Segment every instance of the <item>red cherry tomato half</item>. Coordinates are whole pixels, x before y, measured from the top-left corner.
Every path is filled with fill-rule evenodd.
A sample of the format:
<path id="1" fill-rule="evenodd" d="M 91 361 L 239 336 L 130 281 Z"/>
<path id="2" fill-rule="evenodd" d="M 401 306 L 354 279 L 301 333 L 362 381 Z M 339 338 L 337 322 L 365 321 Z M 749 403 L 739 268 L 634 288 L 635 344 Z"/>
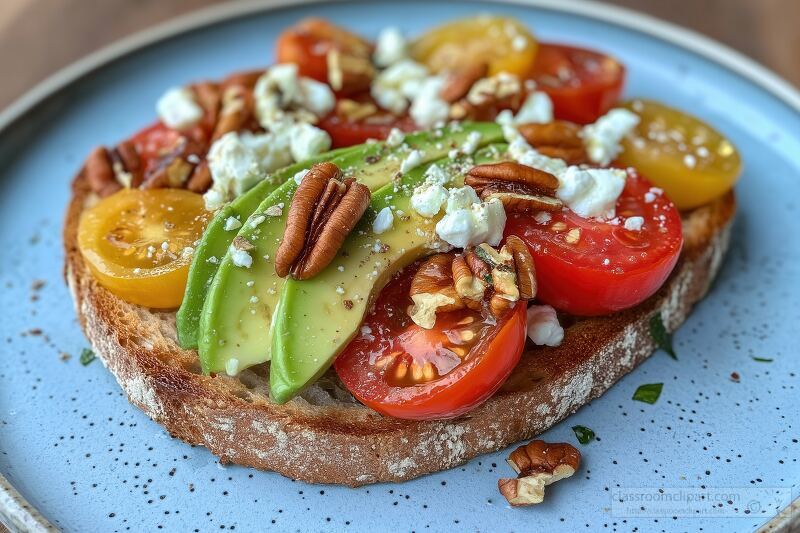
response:
<path id="1" fill-rule="evenodd" d="M 361 144 L 370 139 L 384 140 L 393 128 L 397 128 L 405 132 L 415 131 L 417 128 L 413 120 L 409 117 L 399 117 L 387 112 L 379 112 L 362 120 L 354 121 L 337 115 L 333 113 L 322 119 L 318 125 L 322 129 L 328 132 L 332 139 L 332 148 L 346 147 Z"/>
<path id="2" fill-rule="evenodd" d="M 359 57 L 369 57 L 372 49 L 371 44 L 360 37 L 323 19 L 315 18 L 308 18 L 281 33 L 276 44 L 276 58 L 278 63 L 294 63 L 298 65 L 300 75 L 312 78 L 324 82 L 328 83 L 328 74 L 327 55 L 330 50 L 337 50 L 341 52 Z"/>
<path id="3" fill-rule="evenodd" d="M 616 206 L 617 218 L 610 222 L 583 218 L 568 210 L 541 217 L 539 222 L 527 215 L 510 215 L 505 229 L 505 235 L 517 235 L 526 242 L 535 261 L 538 287 L 537 299 L 567 313 L 589 316 L 607 314 L 634 306 L 645 300 L 659 289 L 676 264 L 683 243 L 681 220 L 678 211 L 659 189 L 653 188 L 648 180 L 631 173 Z M 640 230 L 625 229 L 625 221 L 632 217 L 642 217 L 644 222 Z"/>
<path id="4" fill-rule="evenodd" d="M 175 145 L 183 134 L 176 130 L 170 128 L 162 123 L 158 122 L 141 130 L 132 136 L 130 140 L 134 145 L 141 160 L 142 168 L 146 172 L 154 167 L 164 152 Z"/>
<path id="5" fill-rule="evenodd" d="M 591 123 L 604 114 L 618 101 L 624 84 L 625 70 L 622 64 L 608 55 L 582 48 L 558 44 L 540 43 L 536 59 L 529 77 L 537 82 L 537 89 L 547 93 L 553 101 L 555 118 L 583 124 Z"/>
<path id="6" fill-rule="evenodd" d="M 469 411 L 489 398 L 504 382 L 518 362 L 525 344 L 526 330 L 526 305 L 520 302 L 498 322 L 488 323 L 477 312 L 462 310 L 439 314 L 433 329 L 427 331 L 413 323 L 405 311 L 412 302 L 408 295 L 411 279 L 416 267 L 409 267 L 382 291 L 371 314 L 366 319 L 361 332 L 336 359 L 334 366 L 341 380 L 358 400 L 380 413 L 402 419 L 423 420 L 452 418 Z"/>

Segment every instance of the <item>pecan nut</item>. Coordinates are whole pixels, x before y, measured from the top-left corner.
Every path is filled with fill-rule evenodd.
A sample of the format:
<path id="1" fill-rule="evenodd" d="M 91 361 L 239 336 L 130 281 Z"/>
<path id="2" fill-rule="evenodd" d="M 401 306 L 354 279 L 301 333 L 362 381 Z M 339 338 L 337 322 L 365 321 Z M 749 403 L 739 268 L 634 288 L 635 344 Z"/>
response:
<path id="1" fill-rule="evenodd" d="M 546 156 L 565 160 L 568 164 L 575 165 L 587 163 L 588 159 L 581 135 L 581 128 L 574 123 L 557 120 L 549 123 L 530 123 L 519 125 L 518 130 L 525 140 L 538 151 Z"/>
<path id="2" fill-rule="evenodd" d="M 575 447 L 567 443 L 549 443 L 539 440 L 535 440 L 518 448 L 511 453 L 507 461 L 518 475 L 516 479 L 511 478 L 499 479 L 498 484 L 499 490 L 512 506 L 517 506 L 537 504 L 542 502 L 544 498 L 544 487 L 573 475 L 580 465 L 581 454 Z"/>
<path id="3" fill-rule="evenodd" d="M 370 202 L 370 190 L 353 179 L 342 180 L 341 170 L 333 163 L 325 162 L 313 166 L 298 187 L 288 211 L 285 233 L 277 250 L 275 260 L 276 273 L 281 277 L 285 277 L 291 273 L 294 278 L 300 280 L 309 279 L 323 270 L 333 259 L 347 236 L 364 214 Z"/>
<path id="4" fill-rule="evenodd" d="M 485 77 L 488 72 L 488 64 L 485 62 L 478 62 L 452 72 L 447 75 L 444 86 L 441 88 L 440 97 L 446 102 L 452 104 L 466 97 L 470 90 L 477 81 Z"/>
<path id="5" fill-rule="evenodd" d="M 148 170 L 144 177 L 143 188 L 181 188 L 185 186 L 196 165 L 201 162 L 205 151 L 205 146 L 201 143 L 186 136 L 180 136 L 172 146 L 163 152 L 152 169 Z"/>
<path id="6" fill-rule="evenodd" d="M 498 163 L 478 165 L 469 170 L 465 179 L 465 183 L 473 188 L 484 201 L 495 197 L 502 202 L 507 212 L 557 211 L 563 208 L 563 203 L 555 197 L 556 190 L 559 184 L 558 179 L 550 173 L 515 162 L 508 161 Z"/>
<path id="7" fill-rule="evenodd" d="M 101 197 L 106 197 L 123 188 L 116 180 L 108 151 L 105 147 L 100 146 L 92 150 L 85 163 L 84 170 L 85 177 L 91 189 Z"/>
<path id="8" fill-rule="evenodd" d="M 408 313 L 412 320 L 421 327 L 427 329 L 433 328 L 437 313 L 455 310 L 463 308 L 464 304 L 455 287 L 453 273 L 454 253 L 433 255 L 421 264 L 412 279 L 409 292 L 413 305 L 409 308 Z"/>
<path id="9" fill-rule="evenodd" d="M 330 49 L 326 56 L 329 84 L 334 91 L 350 94 L 358 93 L 369 89 L 376 72 L 368 56 L 362 56 L 345 53 L 337 49 Z"/>

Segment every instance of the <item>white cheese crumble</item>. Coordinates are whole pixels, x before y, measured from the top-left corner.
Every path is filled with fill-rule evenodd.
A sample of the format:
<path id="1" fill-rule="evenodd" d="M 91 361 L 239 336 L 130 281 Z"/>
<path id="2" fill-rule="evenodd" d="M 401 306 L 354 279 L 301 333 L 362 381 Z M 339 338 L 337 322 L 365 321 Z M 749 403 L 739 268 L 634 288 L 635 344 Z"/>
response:
<path id="1" fill-rule="evenodd" d="M 405 134 L 401 130 L 397 128 L 392 128 L 389 133 L 386 139 L 386 145 L 393 148 L 398 147 L 403 143 L 405 138 Z"/>
<path id="2" fill-rule="evenodd" d="M 392 228 L 393 224 L 394 216 L 390 207 L 386 206 L 377 215 L 373 222 L 372 230 L 376 234 L 381 234 Z"/>
<path id="3" fill-rule="evenodd" d="M 300 185 L 304 177 L 309 173 L 310 169 L 303 169 L 294 174 L 293 179 L 298 186 Z"/>
<path id="4" fill-rule="evenodd" d="M 548 305 L 533 305 L 527 309 L 527 335 L 535 345 L 558 346 L 562 343 L 564 336 L 564 331 L 559 322 L 554 308 Z"/>
<path id="5" fill-rule="evenodd" d="M 277 122 L 312 122 L 330 112 L 335 106 L 335 96 L 328 85 L 309 78 L 298 76 L 297 64 L 286 63 L 275 65 L 267 69 L 263 75 L 256 82 L 253 93 L 256 115 L 261 125 L 267 129 L 274 129 Z"/>
<path id="6" fill-rule="evenodd" d="M 589 159 L 596 164 L 607 165 L 611 163 L 621 151 L 620 141 L 639 123 L 640 119 L 638 115 L 624 108 L 616 108 L 599 118 L 595 123 L 584 126 L 582 130 L 582 135 Z"/>
<path id="7" fill-rule="evenodd" d="M 493 76 L 480 79 L 473 84 L 466 97 L 467 101 L 474 105 L 480 105 L 489 100 L 501 100 L 512 95 L 519 93 L 521 90 L 521 84 L 519 78 L 515 75 L 504 72 L 501 72 Z"/>
<path id="8" fill-rule="evenodd" d="M 204 112 L 202 108 L 196 103 L 193 91 L 189 88 L 185 87 L 174 87 L 167 90 L 157 101 L 156 108 L 160 120 L 167 126 L 175 129 L 182 130 L 190 127 L 197 123 L 203 116 Z"/>
<path id="9" fill-rule="evenodd" d="M 231 358 L 226 361 L 225 368 L 226 374 L 231 377 L 236 376 L 239 372 L 239 360 L 236 358 Z"/>
<path id="10" fill-rule="evenodd" d="M 240 133 L 230 132 L 224 135 L 211 146 L 208 155 L 208 162 L 213 182 L 211 188 L 204 196 L 207 209 L 212 210 L 219 208 L 223 204 L 242 194 L 264 178 L 268 172 L 292 163 L 288 145 L 283 137 L 272 133 L 256 134 L 245 131 Z"/>
<path id="11" fill-rule="evenodd" d="M 440 96 L 444 83 L 444 78 L 436 76 L 427 78 L 421 83 L 413 98 L 409 113 L 416 125 L 426 129 L 431 128 L 446 121 L 449 115 L 450 105 L 444 100 Z"/>
<path id="12" fill-rule="evenodd" d="M 558 198 L 562 200 L 569 208 L 581 217 L 596 217 L 615 218 L 615 205 L 625 185 L 627 175 L 624 170 L 616 169 L 595 169 L 591 168 L 583 169 L 575 166 L 571 166 L 558 177 L 560 183 L 556 193 Z"/>
<path id="13" fill-rule="evenodd" d="M 295 161 L 304 161 L 313 157 L 330 149 L 332 141 L 330 135 L 325 131 L 310 124 L 304 123 L 291 126 L 290 133 L 290 149 L 292 157 Z"/>
<path id="14" fill-rule="evenodd" d="M 641 231 L 644 223 L 644 218 L 640 216 L 634 216 L 626 219 L 624 223 L 624 228 L 631 231 Z"/>
<path id="15" fill-rule="evenodd" d="M 460 188 L 452 188 L 447 191 L 448 195 L 445 213 L 451 213 L 463 209 L 468 209 L 474 204 L 480 203 L 480 200 L 473 188 L 469 186 L 465 186 Z"/>
<path id="16" fill-rule="evenodd" d="M 231 246 L 230 250 L 232 263 L 238 267 L 251 268 L 253 260 L 251 255 L 247 251 L 238 249 L 232 246 Z"/>
<path id="17" fill-rule="evenodd" d="M 545 224 L 549 223 L 552 219 L 552 217 L 549 212 L 544 211 L 540 211 L 542 212 L 539 212 L 534 215 L 534 219 L 537 223 L 541 224 Z"/>
<path id="18" fill-rule="evenodd" d="M 455 247 L 464 248 L 486 242 L 492 246 L 497 246 L 501 240 L 506 221 L 506 214 L 502 204 L 497 198 L 485 203 L 473 204 L 469 208 L 459 209 L 445 215 L 436 225 L 436 233 L 443 241 Z"/>
<path id="19" fill-rule="evenodd" d="M 442 184 L 435 183 L 426 183 L 416 188 L 411 198 L 411 205 L 413 209 L 423 217 L 430 218 L 438 214 L 442 205 L 448 200 L 448 193 Z"/>
<path id="20" fill-rule="evenodd" d="M 473 131 L 468 134 L 467 138 L 462 145 L 460 151 L 467 155 L 472 155 L 477 148 L 482 138 L 482 134 L 477 131 Z"/>
<path id="21" fill-rule="evenodd" d="M 437 164 L 432 164 L 426 169 L 425 173 L 426 183 L 432 184 L 445 185 L 451 180 L 452 176 L 449 174 Z"/>
<path id="22" fill-rule="evenodd" d="M 530 93 L 514 117 L 514 124 L 539 123 L 548 123 L 554 120 L 553 104 L 550 98 L 546 93 L 539 91 L 535 91 Z"/>
<path id="23" fill-rule="evenodd" d="M 386 27 L 380 33 L 377 38 L 373 55 L 373 62 L 379 67 L 383 68 L 388 67 L 408 57 L 408 46 L 407 41 L 400 30 L 395 27 Z"/>
<path id="24" fill-rule="evenodd" d="M 371 88 L 371 94 L 379 106 L 396 114 L 403 114 L 408 109 L 408 101 L 416 96 L 422 82 L 428 75 L 428 71 L 426 67 L 409 59 L 403 59 L 380 72 L 373 81 Z"/>
<path id="25" fill-rule="evenodd" d="M 422 163 L 423 159 L 423 153 L 419 150 L 415 149 L 410 152 L 406 158 L 402 161 L 400 169 L 401 173 L 406 173 L 413 169 L 417 167 Z"/>
<path id="26" fill-rule="evenodd" d="M 241 228 L 242 224 L 235 216 L 231 216 L 226 219 L 224 227 L 224 231 L 231 231 Z"/>

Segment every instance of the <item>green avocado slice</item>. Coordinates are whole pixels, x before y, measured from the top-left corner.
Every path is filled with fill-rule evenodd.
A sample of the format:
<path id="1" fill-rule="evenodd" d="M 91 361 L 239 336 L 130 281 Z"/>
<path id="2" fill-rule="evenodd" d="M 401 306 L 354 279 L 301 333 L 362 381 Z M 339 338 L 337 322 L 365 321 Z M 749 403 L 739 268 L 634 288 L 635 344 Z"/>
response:
<path id="1" fill-rule="evenodd" d="M 224 230 L 226 220 L 231 216 L 243 222 L 254 212 L 261 202 L 279 186 L 298 172 L 312 166 L 316 163 L 326 161 L 363 148 L 358 146 L 333 150 L 306 161 L 294 164 L 274 172 L 245 193 L 218 211 L 207 227 L 199 244 L 195 249 L 182 304 L 177 313 L 176 322 L 179 342 L 182 348 L 187 349 L 196 348 L 201 312 L 210 284 L 218 269 L 220 259 L 224 256 L 236 233 Z"/>
<path id="2" fill-rule="evenodd" d="M 258 206 L 236 235 L 236 242 L 252 248 L 247 252 L 253 260 L 250 268 L 234 264 L 234 255 L 229 247 L 210 286 L 201 315 L 198 342 L 198 350 L 203 372 L 226 372 L 234 374 L 242 369 L 270 360 L 270 326 L 285 280 L 276 275 L 273 260 L 285 227 L 286 217 L 297 183 L 290 179 L 278 188 Z M 466 123 L 431 132 L 420 132 L 407 135 L 402 146 L 393 149 L 382 143 L 365 144 L 359 152 L 350 152 L 330 160 L 341 168 L 346 176 L 354 177 L 373 191 L 378 190 L 400 174 L 401 165 L 412 149 L 422 151 L 420 166 L 443 157 L 452 149 L 462 145 L 473 131 L 481 133 L 479 146 L 502 140 L 501 128 L 493 123 Z"/>
<path id="3" fill-rule="evenodd" d="M 322 272 L 313 278 L 303 281 L 289 279 L 284 283 L 280 301 L 273 320 L 272 355 L 270 370 L 270 395 L 278 404 L 288 401 L 321 376 L 330 366 L 335 358 L 358 332 L 371 302 L 393 275 L 413 261 L 436 252 L 435 245 L 438 241 L 434 227 L 443 214 L 427 219 L 416 213 L 411 206 L 411 197 L 415 187 L 425 180 L 425 167 L 405 174 L 399 186 L 389 185 L 372 195 L 371 205 L 357 227 L 348 237 L 334 261 Z M 452 176 L 451 186 L 463 186 L 464 172 L 473 165 L 462 159 L 457 160 L 445 159 L 436 163 Z M 393 208 L 394 216 L 392 228 L 377 236 L 371 226 L 377 214 L 385 207 Z M 505 145 L 493 145 L 479 151 L 474 158 L 475 164 L 496 161 L 505 151 Z"/>

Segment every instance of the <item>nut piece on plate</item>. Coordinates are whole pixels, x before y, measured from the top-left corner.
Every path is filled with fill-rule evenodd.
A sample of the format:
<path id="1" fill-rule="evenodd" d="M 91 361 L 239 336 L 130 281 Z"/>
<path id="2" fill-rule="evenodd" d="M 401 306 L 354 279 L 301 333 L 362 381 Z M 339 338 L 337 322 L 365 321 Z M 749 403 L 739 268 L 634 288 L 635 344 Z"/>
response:
<path id="1" fill-rule="evenodd" d="M 534 262 L 527 247 L 517 236 L 509 236 L 504 246 L 497 250 L 485 243 L 459 254 L 451 253 L 436 254 L 422 263 L 413 277 L 410 288 L 410 296 L 414 304 L 408 308 L 408 314 L 417 325 L 430 330 L 435 324 L 437 313 L 457 310 L 466 307 L 475 311 L 483 311 L 484 303 L 493 316 L 500 317 L 520 299 L 529 300 L 536 296 L 536 283 Z"/>
<path id="2" fill-rule="evenodd" d="M 517 129 L 526 141 L 539 152 L 546 156 L 565 160 L 570 165 L 589 163 L 588 157 L 581 134 L 581 127 L 571 122 L 557 120 L 549 123 L 528 123 L 519 125 Z"/>
<path id="3" fill-rule="evenodd" d="M 376 72 L 368 56 L 366 57 L 345 53 L 337 49 L 330 49 L 326 57 L 328 72 L 328 80 L 332 89 L 347 94 L 354 94 L 369 89 Z"/>
<path id="4" fill-rule="evenodd" d="M 450 72 L 445 79 L 445 83 L 441 90 L 440 97 L 446 102 L 451 104 L 466 97 L 473 85 L 479 80 L 485 77 L 488 72 L 488 64 L 485 62 L 479 62 L 457 70 Z"/>
<path id="5" fill-rule="evenodd" d="M 85 163 L 85 176 L 92 190 L 101 197 L 106 197 L 123 188 L 139 187 L 143 179 L 141 164 L 141 160 L 133 143 L 129 141 L 124 141 L 111 150 L 104 147 L 97 147 L 90 154 Z"/>
<path id="6" fill-rule="evenodd" d="M 542 211 L 557 211 L 563 208 L 563 203 L 556 196 L 556 190 L 559 185 L 558 179 L 550 173 L 515 162 L 507 161 L 506 162 L 478 165 L 469 170 L 465 179 L 466 185 L 470 186 L 478 193 L 482 200 L 488 201 L 495 197 L 502 202 L 506 212 L 523 213 Z"/>
<path id="7" fill-rule="evenodd" d="M 518 448 L 511 453 L 507 461 L 519 476 L 515 479 L 511 478 L 503 478 L 498 481 L 498 488 L 500 492 L 512 506 L 521 506 L 541 503 L 544 498 L 544 487 L 560 480 L 572 476 L 579 467 L 581 458 L 580 452 L 573 446 L 567 443 L 549 443 L 539 440 L 535 440 Z"/>
<path id="8" fill-rule="evenodd" d="M 332 261 L 345 239 L 361 218 L 369 205 L 371 195 L 368 188 L 352 179 L 342 180 L 342 172 L 334 163 L 327 162 L 314 165 L 305 176 L 296 191 L 288 212 L 285 232 L 275 256 L 275 271 L 281 278 L 291 274 L 297 280 L 309 279 L 319 273 Z"/>

